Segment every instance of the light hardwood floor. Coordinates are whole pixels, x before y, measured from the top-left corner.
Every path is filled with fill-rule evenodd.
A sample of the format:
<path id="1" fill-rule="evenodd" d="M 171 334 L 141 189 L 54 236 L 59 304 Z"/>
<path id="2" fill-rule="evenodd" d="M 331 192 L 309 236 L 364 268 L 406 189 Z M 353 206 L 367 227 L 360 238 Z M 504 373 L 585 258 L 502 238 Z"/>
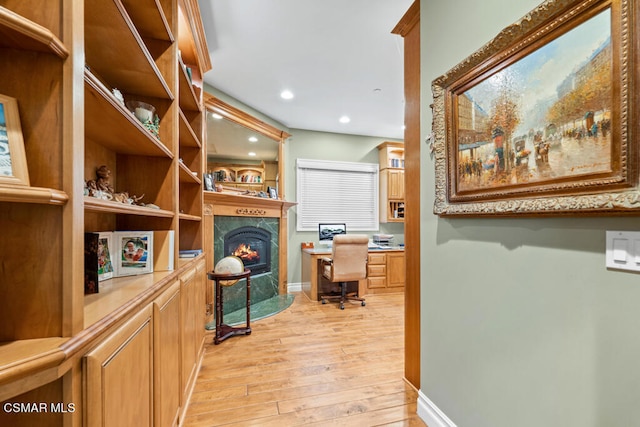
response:
<path id="1" fill-rule="evenodd" d="M 404 294 L 368 295 L 365 308 L 356 302 L 346 304 L 344 311 L 334 303 L 322 304 L 310 301 L 302 294 L 296 292 L 294 304 L 284 312 L 252 323 L 252 335 L 233 337 L 216 346 L 210 340 L 206 345 L 204 359 L 183 425 L 189 427 L 228 425 L 239 426 L 281 427 L 299 425 L 336 426 L 426 426 L 416 415 L 417 392 L 403 380 L 403 320 Z"/>

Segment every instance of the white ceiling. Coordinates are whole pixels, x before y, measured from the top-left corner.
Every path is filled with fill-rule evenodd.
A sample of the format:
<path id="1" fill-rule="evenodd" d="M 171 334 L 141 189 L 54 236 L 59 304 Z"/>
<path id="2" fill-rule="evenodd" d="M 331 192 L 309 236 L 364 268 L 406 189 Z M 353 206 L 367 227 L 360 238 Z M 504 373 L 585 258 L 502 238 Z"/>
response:
<path id="1" fill-rule="evenodd" d="M 404 135 L 403 56 L 402 37 L 390 33 L 414 0 L 199 0 L 200 7 L 213 67 L 205 76 L 206 83 L 291 128 L 402 139 Z M 281 99 L 279 94 L 287 88 L 296 96 L 288 101 Z M 342 124 L 338 119 L 345 114 L 351 118 L 350 123 Z"/>

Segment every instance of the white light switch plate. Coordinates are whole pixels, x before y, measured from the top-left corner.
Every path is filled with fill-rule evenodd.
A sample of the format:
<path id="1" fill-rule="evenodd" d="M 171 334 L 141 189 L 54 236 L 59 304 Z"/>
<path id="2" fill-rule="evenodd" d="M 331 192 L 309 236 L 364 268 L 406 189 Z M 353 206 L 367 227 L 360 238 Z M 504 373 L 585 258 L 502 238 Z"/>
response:
<path id="1" fill-rule="evenodd" d="M 606 266 L 610 268 L 634 271 L 640 271 L 640 232 L 624 231 L 606 231 Z"/>

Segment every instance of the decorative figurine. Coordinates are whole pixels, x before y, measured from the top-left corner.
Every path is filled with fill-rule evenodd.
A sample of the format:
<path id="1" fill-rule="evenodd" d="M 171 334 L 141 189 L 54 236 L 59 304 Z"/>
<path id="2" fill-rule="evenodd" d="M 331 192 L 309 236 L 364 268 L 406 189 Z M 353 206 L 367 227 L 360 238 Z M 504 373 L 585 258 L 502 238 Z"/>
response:
<path id="1" fill-rule="evenodd" d="M 113 88 L 112 91 L 113 94 L 116 99 L 123 105 L 125 105 L 125 102 L 124 97 L 122 93 L 119 89 L 115 88 Z"/>
<path id="2" fill-rule="evenodd" d="M 144 206 L 140 201 L 144 196 L 136 196 L 134 195 L 130 196 L 128 192 L 120 192 L 116 193 L 110 181 L 111 172 L 106 165 L 101 165 L 96 171 L 96 179 L 92 180 L 88 180 L 85 182 L 84 195 L 104 200 L 112 200 L 120 203 L 132 205 L 138 204 Z"/>
<path id="3" fill-rule="evenodd" d="M 96 179 L 86 181 L 86 192 L 89 196 L 105 200 L 112 200 L 113 196 L 114 190 L 110 183 L 111 172 L 106 165 L 101 165 L 96 171 Z"/>

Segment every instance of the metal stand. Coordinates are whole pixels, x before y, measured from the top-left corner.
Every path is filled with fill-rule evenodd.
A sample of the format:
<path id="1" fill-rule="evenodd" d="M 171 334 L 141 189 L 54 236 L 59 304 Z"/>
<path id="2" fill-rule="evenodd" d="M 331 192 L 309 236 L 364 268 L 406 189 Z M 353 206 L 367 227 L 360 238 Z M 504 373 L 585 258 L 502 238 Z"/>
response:
<path id="1" fill-rule="evenodd" d="M 215 319 L 216 325 L 214 341 L 216 345 L 228 338 L 237 335 L 247 335 L 251 334 L 250 321 L 250 279 L 251 271 L 246 268 L 243 273 L 235 274 L 220 274 L 213 272 L 208 272 L 208 279 L 215 281 Z M 246 279 L 246 327 L 232 327 L 223 323 L 223 307 L 222 288 L 226 286 L 221 285 L 221 281 L 235 280 Z"/>

